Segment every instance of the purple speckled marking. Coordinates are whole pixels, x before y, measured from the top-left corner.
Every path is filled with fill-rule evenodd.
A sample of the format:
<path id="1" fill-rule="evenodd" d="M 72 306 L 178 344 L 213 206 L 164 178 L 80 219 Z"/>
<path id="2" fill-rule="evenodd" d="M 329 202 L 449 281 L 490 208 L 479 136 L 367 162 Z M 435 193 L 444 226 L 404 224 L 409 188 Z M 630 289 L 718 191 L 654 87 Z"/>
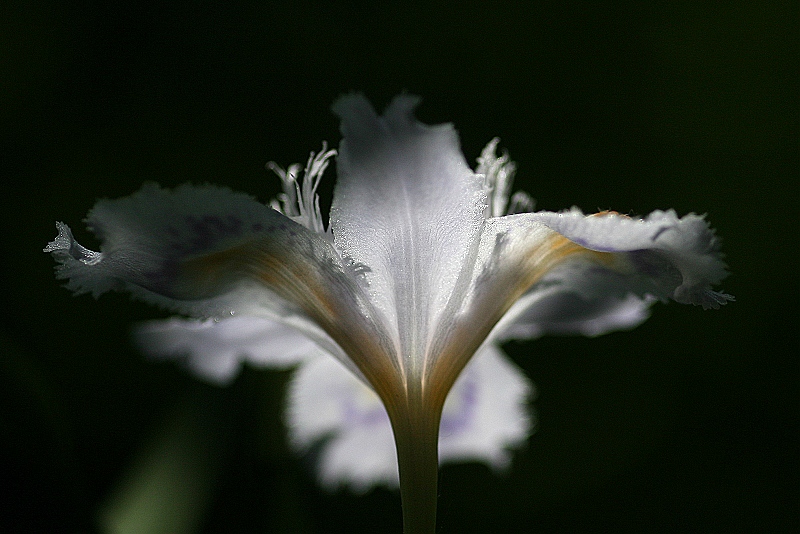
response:
<path id="1" fill-rule="evenodd" d="M 679 270 L 674 266 L 656 250 L 639 250 L 628 254 L 637 271 L 655 279 L 663 279 L 678 284 L 682 281 L 682 275 Z"/>
<path id="2" fill-rule="evenodd" d="M 478 386 L 473 375 L 464 376 L 465 382 L 459 390 L 460 397 L 457 401 L 458 410 L 454 412 L 445 412 L 442 417 L 440 428 L 441 435 L 452 435 L 460 433 L 471 426 L 478 404 Z M 379 405 L 366 409 L 355 402 L 347 396 L 342 403 L 343 413 L 345 424 L 350 427 L 372 427 L 390 424 L 388 416 L 384 408 Z"/>
<path id="3" fill-rule="evenodd" d="M 171 252 L 178 253 L 184 253 L 187 249 L 186 245 L 182 240 L 183 233 L 181 232 L 173 226 L 168 226 L 165 231 L 165 232 L 170 238 L 168 242 L 168 248 Z"/>
<path id="4" fill-rule="evenodd" d="M 177 277 L 179 273 L 179 264 L 177 260 L 173 258 L 166 258 L 161 264 L 159 270 L 142 273 L 143 279 L 142 287 L 159 294 L 180 299 L 180 296 L 175 294 L 174 289 L 174 281 Z"/>
<path id="5" fill-rule="evenodd" d="M 185 220 L 189 228 L 194 234 L 195 238 L 190 241 L 189 251 L 196 252 L 208 249 L 217 241 L 222 238 L 231 237 L 241 235 L 243 224 L 242 220 L 233 215 L 228 215 L 223 218 L 215 215 L 206 215 L 199 219 L 194 216 L 187 216 Z"/>
<path id="6" fill-rule="evenodd" d="M 673 226 L 665 226 L 660 228 L 659 228 L 652 237 L 651 240 L 654 242 L 660 237 L 662 233 L 673 228 Z"/>

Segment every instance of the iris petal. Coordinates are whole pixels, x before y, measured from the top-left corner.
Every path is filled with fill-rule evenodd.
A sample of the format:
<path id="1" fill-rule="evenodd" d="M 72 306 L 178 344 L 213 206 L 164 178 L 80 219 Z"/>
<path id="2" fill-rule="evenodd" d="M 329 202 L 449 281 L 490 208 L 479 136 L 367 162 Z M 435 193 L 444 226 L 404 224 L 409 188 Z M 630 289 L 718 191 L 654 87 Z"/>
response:
<path id="1" fill-rule="evenodd" d="M 720 250 L 720 243 L 704 218 L 693 214 L 679 218 L 674 211 L 655 211 L 643 219 L 635 219 L 613 213 L 603 213 L 587 217 L 576 209 L 561 213 L 541 212 L 525 216 L 544 224 L 585 247 L 597 251 L 616 252 L 628 259 L 631 280 L 638 277 L 640 283 L 649 284 L 648 292 L 662 299 L 671 298 L 679 302 L 700 305 L 706 308 L 717 308 L 734 298 L 729 295 L 712 290 L 727 274 Z"/>
<path id="2" fill-rule="evenodd" d="M 166 320 L 154 320 L 137 325 L 134 331 L 134 339 L 141 350 L 150 357 L 160 359 L 182 359 L 188 368 L 205 379 L 220 385 L 230 383 L 237 375 L 244 362 L 256 367 L 278 369 L 287 369 L 313 358 L 329 355 L 305 333 L 295 328 L 265 318 L 244 316 L 229 318 L 221 321 L 209 320 L 202 321 L 174 317 Z"/>

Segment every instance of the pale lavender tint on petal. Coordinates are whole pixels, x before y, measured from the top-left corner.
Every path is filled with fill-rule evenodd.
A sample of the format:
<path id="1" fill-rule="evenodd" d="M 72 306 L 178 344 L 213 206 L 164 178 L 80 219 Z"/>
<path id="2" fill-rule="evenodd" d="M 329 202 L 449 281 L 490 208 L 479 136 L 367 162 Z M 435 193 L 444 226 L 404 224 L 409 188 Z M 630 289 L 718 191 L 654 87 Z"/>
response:
<path id="1" fill-rule="evenodd" d="M 319 358 L 307 362 L 299 367 L 290 385 L 286 417 L 290 443 L 296 451 L 303 453 L 318 447 L 320 452 L 316 462 L 318 479 L 323 487 L 331 489 L 344 485 L 356 492 L 363 492 L 375 485 L 398 486 L 394 440 L 386 412 L 376 394 L 332 358 Z"/>
<path id="2" fill-rule="evenodd" d="M 511 459 L 511 451 L 523 445 L 535 428 L 535 419 L 527 403 L 535 397 L 534 385 L 515 364 L 508 359 L 498 347 L 487 343 L 470 361 L 454 386 L 445 404 L 440 431 L 439 455 L 441 463 L 475 461 L 486 463 L 496 470 L 508 467 Z"/>
<path id="3" fill-rule="evenodd" d="M 322 485 L 330 490 L 344 485 L 357 492 L 362 492 L 377 484 L 396 488 L 398 484 L 395 446 L 388 417 L 376 394 L 329 357 L 301 364 L 290 386 L 287 420 L 291 443 L 299 453 L 319 446 L 318 476 Z M 440 462 L 471 461 L 484 462 L 497 469 L 507 467 L 512 450 L 519 447 L 532 432 L 534 420 L 526 404 L 534 392 L 531 382 L 496 347 L 488 346 L 482 349 L 468 365 L 450 392 L 443 413 L 439 446 Z"/>
<path id="4" fill-rule="evenodd" d="M 561 247 L 566 239 L 583 247 L 550 266 L 542 275 L 511 307 L 494 328 L 491 337 L 500 340 L 515 338 L 534 338 L 546 334 L 576 334 L 593 336 L 616 330 L 631 329 L 647 319 L 651 303 L 671 299 L 717 308 L 733 297 L 712 290 L 727 274 L 715 235 L 703 218 L 691 214 L 679 219 L 674 212 L 656 212 L 641 220 L 609 213 L 586 216 L 576 209 L 563 213 L 540 212 L 512 215 L 488 220 L 479 263 L 488 274 L 482 273 L 477 279 L 475 295 L 497 285 L 505 272 L 513 272 L 526 262 L 532 246 L 550 240 Z M 562 237 L 552 240 L 553 231 L 559 232 Z M 552 234 L 542 236 L 542 228 Z"/>
<path id="5" fill-rule="evenodd" d="M 458 406 L 455 408 L 451 408 L 447 413 L 443 413 L 440 425 L 440 436 L 451 436 L 465 431 L 469 429 L 476 412 L 479 400 L 478 387 L 474 373 L 463 372 L 461 376 L 462 382 L 458 390 L 450 390 L 451 397 Z"/>

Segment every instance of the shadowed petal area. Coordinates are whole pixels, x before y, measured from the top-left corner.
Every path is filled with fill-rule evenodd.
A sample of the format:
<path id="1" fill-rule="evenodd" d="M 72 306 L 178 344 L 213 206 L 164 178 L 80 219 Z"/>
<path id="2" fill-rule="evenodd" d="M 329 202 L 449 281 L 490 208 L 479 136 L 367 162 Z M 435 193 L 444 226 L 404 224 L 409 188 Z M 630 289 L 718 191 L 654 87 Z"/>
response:
<path id="1" fill-rule="evenodd" d="M 185 185 L 173 190 L 162 189 L 153 184 L 146 184 L 140 191 L 126 198 L 99 201 L 88 216 L 88 227 L 101 239 L 101 252 L 90 251 L 76 242 L 67 226 L 59 222 L 59 236 L 44 249 L 56 258 L 58 278 L 68 279 L 67 287 L 78 293 L 90 292 L 96 296 L 110 290 L 128 290 L 133 296 L 194 317 L 229 317 L 235 314 L 269 318 L 289 324 L 301 330 L 359 374 L 357 366 L 350 361 L 365 351 L 373 350 L 376 337 L 366 333 L 371 327 L 364 318 L 364 306 L 369 307 L 355 276 L 331 244 L 323 237 L 248 196 L 219 187 Z"/>
<path id="2" fill-rule="evenodd" d="M 287 291 L 272 279 L 282 267 L 297 274 L 312 263 L 314 270 L 335 270 L 338 257 L 322 238 L 247 195 L 217 187 L 184 185 L 174 190 L 164 190 L 151 182 L 131 196 L 113 200 L 100 200 L 86 218 L 88 227 L 101 240 L 101 253 L 89 251 L 75 242 L 68 227 L 59 223 L 59 236 L 46 248 L 61 265 L 57 267 L 59 278 L 68 279 L 67 287 L 78 293 L 90 292 L 95 296 L 110 290 L 126 290 L 141 298 L 196 316 L 212 316 L 255 311 L 259 308 L 276 308 L 286 304 L 279 298 L 263 294 L 237 300 L 232 294 L 242 285 L 260 285 L 263 291 Z"/>
<path id="3" fill-rule="evenodd" d="M 534 288 L 516 302 L 497 325 L 492 335 L 499 341 L 505 341 L 511 339 L 533 339 L 547 334 L 580 335 L 592 337 L 619 330 L 630 330 L 645 321 L 650 316 L 650 307 L 655 299 L 651 297 L 639 297 L 630 293 L 622 298 L 613 293 L 591 299 L 582 296 L 576 289 L 575 284 L 557 284 L 553 275 L 551 284 L 544 284 Z"/>
<path id="4" fill-rule="evenodd" d="M 286 369 L 309 359 L 328 355 L 304 333 L 285 324 L 258 317 L 234 317 L 218 321 L 172 318 L 165 320 L 148 321 L 137 325 L 134 330 L 134 340 L 143 352 L 154 359 L 181 359 L 189 369 L 206 380 L 222 385 L 230 383 L 236 376 L 244 363 L 263 368 Z"/>
<path id="5" fill-rule="evenodd" d="M 587 217 L 575 210 L 562 214 L 544 212 L 519 214 L 488 219 L 483 232 L 470 295 L 450 334 L 439 341 L 445 352 L 450 347 L 476 346 L 491 328 L 493 338 L 535 337 L 547 333 L 598 335 L 612 330 L 633 328 L 647 318 L 649 305 L 657 299 L 699 304 L 705 307 L 717 307 L 733 297 L 710 289 L 726 275 L 713 232 L 702 218 L 691 214 L 679 220 L 673 212 L 655 212 L 642 221 L 608 213 Z M 441 358 L 453 364 L 436 369 L 437 376 L 430 381 L 438 383 L 459 372 L 458 363 L 468 358 L 470 351 Z"/>
<path id="6" fill-rule="evenodd" d="M 446 327 L 443 311 L 450 300 L 464 298 L 458 287 L 459 276 L 474 257 L 484 216 L 486 193 L 482 178 L 472 173 L 461 153 L 457 135 L 451 125 L 425 126 L 414 119 L 413 110 L 419 99 L 409 96 L 396 97 L 380 118 L 363 96 L 351 95 L 337 101 L 332 110 L 342 118 L 341 129 L 343 136 L 337 161 L 338 176 L 331 213 L 331 226 L 337 247 L 356 264 L 365 266 L 370 298 L 383 315 L 393 335 L 397 354 L 405 355 L 400 365 L 407 366 L 405 376 L 422 373 L 432 336 Z"/>
<path id="7" fill-rule="evenodd" d="M 625 272 L 631 281 L 636 281 L 640 288 L 636 293 L 646 292 L 662 299 L 670 298 L 680 303 L 700 305 L 706 308 L 716 308 L 734 299 L 730 295 L 712 290 L 727 274 L 720 250 L 719 241 L 703 217 L 691 213 L 679 219 L 674 211 L 655 211 L 643 219 L 635 219 L 609 212 L 586 217 L 578 208 L 562 213 L 541 212 L 523 215 L 544 224 L 582 246 L 595 251 L 623 253 L 628 263 Z"/>

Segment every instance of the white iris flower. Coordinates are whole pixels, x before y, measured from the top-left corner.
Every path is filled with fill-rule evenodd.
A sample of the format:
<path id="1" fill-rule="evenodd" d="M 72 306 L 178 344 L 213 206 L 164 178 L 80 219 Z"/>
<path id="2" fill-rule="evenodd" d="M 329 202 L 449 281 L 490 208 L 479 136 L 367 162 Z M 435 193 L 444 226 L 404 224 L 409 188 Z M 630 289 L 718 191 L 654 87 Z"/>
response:
<path id="1" fill-rule="evenodd" d="M 320 465 L 321 480 L 330 487 L 344 481 L 359 490 L 377 482 L 396 483 L 398 461 L 406 530 L 430 532 L 435 521 L 437 447 L 442 459 L 478 458 L 500 468 L 508 462 L 507 449 L 526 439 L 533 423 L 523 406 L 533 387 L 497 347 L 502 340 L 556 333 L 595 335 L 640 324 L 654 301 L 671 299 L 715 309 L 733 298 L 711 289 L 727 275 L 714 234 L 702 217 L 659 210 L 640 220 L 610 212 L 586 216 L 576 208 L 560 213 L 528 211 L 532 204 L 524 193 L 509 198 L 514 168 L 507 156 L 496 156 L 496 139 L 484 149 L 475 172 L 466 164 L 452 125 L 425 126 L 412 117 L 417 98 L 398 96 L 379 117 L 363 96 L 349 95 L 334 103 L 343 136 L 336 159 L 338 176 L 327 228 L 319 210 L 316 187 L 334 152 L 324 149 L 304 167 L 273 168 L 283 181 L 284 193 L 271 206 L 221 187 L 185 185 L 168 191 L 150 183 L 128 198 L 99 201 L 87 217 L 88 226 L 102 241 L 100 253 L 77 244 L 66 224 L 58 223 L 59 236 L 46 247 L 58 263 L 58 274 L 74 292 L 98 294 L 119 289 L 188 317 L 146 324 L 137 337 L 148 353 L 162 356 L 182 354 L 197 373 L 221 382 L 231 379 L 243 361 L 273 367 L 300 365 L 291 389 L 288 418 L 292 442 L 299 450 L 330 434 Z"/>

